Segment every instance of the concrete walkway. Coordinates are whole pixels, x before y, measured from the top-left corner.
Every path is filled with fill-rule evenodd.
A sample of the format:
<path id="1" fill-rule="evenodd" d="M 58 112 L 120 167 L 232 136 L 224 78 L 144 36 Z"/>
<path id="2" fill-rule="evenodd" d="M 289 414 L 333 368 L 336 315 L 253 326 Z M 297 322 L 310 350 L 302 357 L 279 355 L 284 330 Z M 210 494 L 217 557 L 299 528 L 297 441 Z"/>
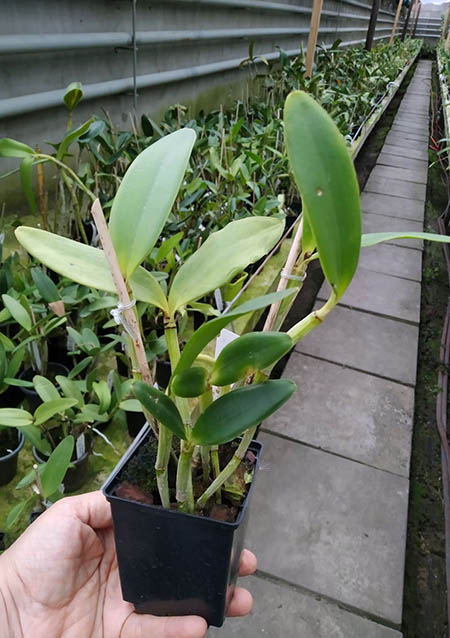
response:
<path id="1" fill-rule="evenodd" d="M 413 419 L 419 322 L 422 245 L 417 241 L 401 241 L 364 249 L 356 277 L 331 317 L 296 347 L 285 370 L 285 377 L 297 380 L 298 392 L 285 407 L 265 423 L 260 438 L 265 445 L 262 469 L 255 488 L 247 545 L 259 555 L 259 573 L 246 582 L 255 596 L 255 609 L 250 619 L 227 620 L 222 630 L 210 630 L 209 635 L 225 638 L 399 638 L 401 634 L 403 586 L 409 487 L 409 468 Z M 431 62 L 420 61 L 362 195 L 364 231 L 422 230 L 427 177 L 428 118 Z M 319 292 L 317 307 L 327 298 L 327 284 Z"/>

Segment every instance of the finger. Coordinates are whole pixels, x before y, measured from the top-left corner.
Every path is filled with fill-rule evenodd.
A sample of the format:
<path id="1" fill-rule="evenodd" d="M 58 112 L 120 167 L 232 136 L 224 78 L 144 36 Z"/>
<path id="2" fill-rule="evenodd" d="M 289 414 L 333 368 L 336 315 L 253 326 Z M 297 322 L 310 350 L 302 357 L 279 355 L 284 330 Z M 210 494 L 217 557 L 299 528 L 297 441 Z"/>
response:
<path id="1" fill-rule="evenodd" d="M 252 574 L 256 571 L 257 567 L 257 559 L 255 555 L 251 551 L 244 549 L 241 554 L 240 561 L 239 576 L 244 577 L 242 576 L 247 576 Z"/>
<path id="2" fill-rule="evenodd" d="M 100 491 L 96 491 L 81 495 L 65 498 L 55 504 L 52 508 L 58 507 L 58 509 L 63 508 L 69 513 L 76 516 L 79 520 L 95 529 L 105 528 L 112 525 L 111 511 L 109 503 Z"/>
<path id="3" fill-rule="evenodd" d="M 125 622 L 120 633 L 120 638 L 147 638 L 150 636 L 153 638 L 205 638 L 207 630 L 207 624 L 205 620 L 197 616 L 173 617 L 157 617 L 149 615 L 144 615 L 132 613 Z"/>
<path id="4" fill-rule="evenodd" d="M 253 606 L 253 598 L 249 591 L 240 587 L 236 587 L 233 594 L 233 597 L 229 606 L 227 613 L 228 616 L 233 617 L 244 616 L 250 613 Z"/>

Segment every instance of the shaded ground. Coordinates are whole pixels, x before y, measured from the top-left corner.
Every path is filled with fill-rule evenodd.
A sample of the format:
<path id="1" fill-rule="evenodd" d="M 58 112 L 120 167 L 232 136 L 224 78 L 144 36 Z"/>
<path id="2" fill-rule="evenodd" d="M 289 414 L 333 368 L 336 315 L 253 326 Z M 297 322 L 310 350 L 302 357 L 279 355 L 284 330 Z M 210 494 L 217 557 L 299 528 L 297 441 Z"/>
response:
<path id="1" fill-rule="evenodd" d="M 448 297 L 447 273 L 442 246 L 425 241 L 423 260 L 423 271 L 418 369 L 411 477 L 404 603 L 404 622 L 403 629 L 405 638 L 440 638 L 447 635 L 444 528 L 443 514 L 440 443 L 435 419 L 440 340 Z M 447 205 L 447 183 L 440 165 L 436 164 L 429 169 L 425 218 L 425 230 L 438 233 L 436 221 Z M 433 95 L 438 90 L 435 64 L 433 70 Z M 430 151 L 430 162 L 436 162 L 436 154 Z"/>

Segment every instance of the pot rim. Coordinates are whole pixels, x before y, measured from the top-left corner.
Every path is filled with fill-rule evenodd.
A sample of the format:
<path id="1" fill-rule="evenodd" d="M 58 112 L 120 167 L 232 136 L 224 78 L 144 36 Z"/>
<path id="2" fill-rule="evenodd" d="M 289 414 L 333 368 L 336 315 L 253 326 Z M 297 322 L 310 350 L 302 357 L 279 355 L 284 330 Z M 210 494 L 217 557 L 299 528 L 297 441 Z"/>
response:
<path id="1" fill-rule="evenodd" d="M 130 503 L 158 512 L 159 515 L 169 517 L 180 516 L 201 521 L 206 524 L 227 528 L 236 528 L 240 526 L 246 509 L 250 501 L 251 494 L 254 487 L 256 473 L 260 465 L 260 459 L 263 448 L 263 444 L 259 441 L 253 440 L 250 445 L 255 444 L 259 447 L 259 453 L 256 459 L 253 478 L 246 496 L 240 507 L 240 510 L 234 522 L 221 521 L 216 519 L 211 518 L 164 508 L 160 506 L 143 503 L 118 496 L 110 491 L 118 475 L 150 431 L 150 427 L 147 421 L 133 442 L 115 467 L 102 486 L 101 491 L 108 501 L 116 500 L 125 503 Z"/>
<path id="2" fill-rule="evenodd" d="M 18 436 L 19 438 L 19 442 L 16 448 L 7 454 L 3 456 L 0 456 L 0 462 L 1 462 L 5 461 L 18 454 L 23 447 L 25 442 L 25 438 L 24 434 L 17 429 Z"/>

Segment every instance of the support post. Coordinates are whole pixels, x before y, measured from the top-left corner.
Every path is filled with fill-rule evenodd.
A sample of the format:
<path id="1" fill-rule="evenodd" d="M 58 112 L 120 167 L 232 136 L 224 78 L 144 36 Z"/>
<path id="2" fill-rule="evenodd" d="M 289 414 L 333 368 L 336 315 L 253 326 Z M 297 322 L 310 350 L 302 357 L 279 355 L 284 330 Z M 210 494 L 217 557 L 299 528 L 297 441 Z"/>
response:
<path id="1" fill-rule="evenodd" d="M 409 37 L 412 38 L 412 35 L 414 30 L 415 22 L 418 12 L 419 4 L 419 0 L 415 0 L 413 9 L 412 14 L 411 20 L 409 33 Z"/>
<path id="2" fill-rule="evenodd" d="M 445 43 L 445 52 L 448 53 L 450 49 L 450 29 L 449 29 L 447 37 Z"/>
<path id="3" fill-rule="evenodd" d="M 447 28 L 450 16 L 450 3 L 444 19 L 444 21 L 441 36 L 441 37 L 444 41 L 446 37 Z"/>
<path id="4" fill-rule="evenodd" d="M 305 77 L 311 77 L 312 73 L 312 68 L 317 40 L 323 1 L 324 0 L 314 0 L 313 8 L 311 18 L 309 35 L 307 49 L 305 67 L 306 65 Z"/>
<path id="5" fill-rule="evenodd" d="M 418 7 L 418 8 L 415 21 L 414 28 L 412 35 L 413 39 L 415 36 L 419 18 L 422 5 L 422 4 L 419 0 Z"/>
<path id="6" fill-rule="evenodd" d="M 397 28 L 398 23 L 401 10 L 403 4 L 403 0 L 398 0 L 397 10 L 396 13 L 392 30 L 389 43 L 391 46 L 393 43 L 394 39 Z"/>
<path id="7" fill-rule="evenodd" d="M 381 0 L 373 0 L 370 18 L 367 33 L 365 46 L 366 50 L 371 51 L 371 47 L 372 48 L 375 31 L 380 5 Z"/>
<path id="8" fill-rule="evenodd" d="M 410 17 L 413 3 L 413 0 L 411 0 L 406 19 L 403 28 L 401 39 L 402 43 L 404 41 L 406 36 Z"/>

